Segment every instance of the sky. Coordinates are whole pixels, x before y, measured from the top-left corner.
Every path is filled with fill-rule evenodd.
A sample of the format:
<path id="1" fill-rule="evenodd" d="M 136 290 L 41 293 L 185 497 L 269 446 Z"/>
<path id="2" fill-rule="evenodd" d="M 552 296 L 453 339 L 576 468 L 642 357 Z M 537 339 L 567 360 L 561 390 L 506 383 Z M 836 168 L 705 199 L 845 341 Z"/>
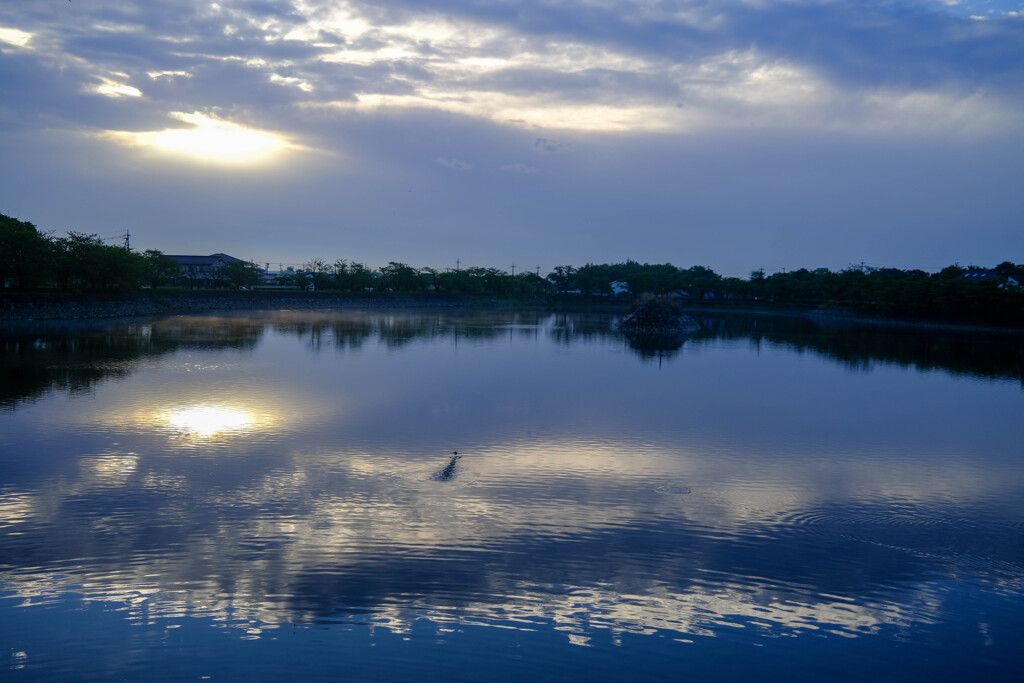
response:
<path id="1" fill-rule="evenodd" d="M 935 270 L 951 264 L 990 266 L 1024 257 L 1024 0 L 334 0 L 123 1 L 5 0 L 0 7 L 0 210 L 58 236 L 74 230 L 121 243 L 130 232 L 132 248 L 176 254 L 226 253 L 274 268 L 321 259 L 358 261 L 374 268 L 392 261 L 439 269 L 472 266 L 550 272 L 556 265 L 632 261 L 707 266 L 724 275 L 746 277 L 751 271 L 864 265 Z"/>

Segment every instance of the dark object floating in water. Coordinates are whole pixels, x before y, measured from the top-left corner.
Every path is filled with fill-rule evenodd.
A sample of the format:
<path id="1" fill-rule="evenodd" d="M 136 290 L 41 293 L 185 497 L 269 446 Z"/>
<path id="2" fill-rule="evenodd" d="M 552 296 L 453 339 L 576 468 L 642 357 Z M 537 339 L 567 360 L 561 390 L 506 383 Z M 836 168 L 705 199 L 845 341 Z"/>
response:
<path id="1" fill-rule="evenodd" d="M 434 474 L 433 478 L 438 481 L 449 481 L 454 478 L 456 472 L 457 462 L 462 456 L 459 455 L 457 451 L 454 451 L 449 463 L 443 468 Z"/>
<path id="2" fill-rule="evenodd" d="M 670 303 L 657 299 L 649 299 L 639 304 L 636 309 L 619 321 L 618 328 L 624 333 L 631 336 L 659 338 L 673 338 L 693 333 L 700 329 L 698 324 L 690 318 L 677 312 Z"/>

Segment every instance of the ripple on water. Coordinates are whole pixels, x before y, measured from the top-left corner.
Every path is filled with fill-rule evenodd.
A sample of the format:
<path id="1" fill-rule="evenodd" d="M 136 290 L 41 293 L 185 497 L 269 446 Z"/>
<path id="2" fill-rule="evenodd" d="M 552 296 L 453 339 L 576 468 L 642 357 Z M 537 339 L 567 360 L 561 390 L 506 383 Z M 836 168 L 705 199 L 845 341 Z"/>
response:
<path id="1" fill-rule="evenodd" d="M 654 491 L 661 494 L 672 495 L 684 495 L 692 493 L 692 489 L 689 487 L 681 485 L 665 484 L 654 487 Z"/>
<path id="2" fill-rule="evenodd" d="M 845 505 L 799 511 L 780 517 L 775 525 L 777 530 L 812 534 L 825 541 L 832 540 L 839 544 L 853 541 L 913 558 L 930 566 L 930 570 L 945 575 L 959 575 L 962 571 L 987 577 L 1005 587 L 1008 582 L 1024 590 L 1024 569 L 1013 549 L 1020 535 L 1004 517 L 979 515 L 976 510 L 966 510 L 951 504 L 940 506 L 901 502 L 866 505 Z"/>

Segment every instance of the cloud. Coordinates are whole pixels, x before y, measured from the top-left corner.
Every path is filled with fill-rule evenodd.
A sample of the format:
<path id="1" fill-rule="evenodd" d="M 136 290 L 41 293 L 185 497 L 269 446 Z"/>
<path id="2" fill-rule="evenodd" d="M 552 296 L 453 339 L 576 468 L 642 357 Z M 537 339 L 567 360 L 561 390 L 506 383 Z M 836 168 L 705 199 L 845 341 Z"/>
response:
<path id="1" fill-rule="evenodd" d="M 458 171 L 468 171 L 474 166 L 467 162 L 461 160 L 442 157 L 436 157 L 435 162 L 439 165 Z"/>
<path id="2" fill-rule="evenodd" d="M 13 202 L 34 222 L 64 224 L 85 197 L 106 191 L 85 169 L 101 162 L 147 171 L 163 186 L 189 157 L 152 144 L 203 128 L 174 116 L 207 116 L 222 136 L 264 132 L 278 137 L 276 163 L 219 164 L 219 172 L 251 178 L 285 172 L 306 182 L 277 193 L 260 187 L 271 206 L 234 208 L 219 226 L 296 219 L 314 252 L 320 235 L 336 235 L 339 214 L 379 231 L 450 234 L 462 244 L 488 224 L 476 249 L 505 251 L 504 236 L 530 234 L 564 261 L 616 259 L 622 223 L 656 243 L 680 241 L 680 258 L 756 260 L 738 272 L 772 264 L 758 255 L 742 256 L 716 241 L 810 254 L 811 236 L 821 235 L 822 250 L 859 248 L 852 216 L 894 229 L 920 250 L 934 250 L 924 223 L 949 236 L 960 222 L 985 223 L 1001 249 L 1024 248 L 1014 231 L 1021 214 L 1006 174 L 1022 144 L 1020 117 L 1024 96 L 1024 24 L 1007 3 L 813 0 L 723 0 L 714 3 L 589 0 L 554 3 L 541 0 L 283 1 L 44 3 L 16 0 L 6 5 L 0 41 L 0 154 L 22 156 L 18 171 L 0 175 L 0 203 Z M 478 172 L 479 192 L 466 199 L 463 176 L 436 173 L 433 162 L 451 170 L 490 169 L 522 174 L 533 166 L 507 162 L 542 153 L 545 184 L 529 202 L 507 193 L 508 177 Z M 212 212 L 227 197 L 246 197 L 239 187 L 215 197 L 210 184 L 194 189 L 193 207 Z M 406 239 L 409 262 L 451 250 L 440 239 L 428 244 Z M 977 237 L 944 242 L 950 262 L 983 259 L 954 252 L 985 242 Z M 761 239 L 764 220 L 793 233 L 787 240 Z M 396 178 L 411 191 L 406 205 L 386 200 Z M 51 177 L 62 176 L 65 201 L 53 201 Z M 575 223 L 582 219 L 600 239 L 582 241 Z M 351 233 L 346 243 L 371 249 L 371 238 Z M 83 151 L 49 169 L 60 149 Z M 847 263 L 869 255 L 839 254 L 828 263 Z M 286 210 L 296 191 L 304 198 L 301 210 Z M 146 175 L 117 176 L 135 188 Z M 301 146 L 331 154 L 292 154 Z M 946 192 L 933 197 L 925 179 Z M 750 208 L 763 199 L 772 212 Z M 891 191 L 874 181 L 889 176 Z"/>
<path id="3" fill-rule="evenodd" d="M 127 78 L 127 74 L 113 74 L 114 78 L 108 77 L 99 77 L 101 82 L 92 89 L 98 94 L 110 97 L 142 97 L 142 91 L 135 87 L 122 82 L 121 79 Z"/>
<path id="4" fill-rule="evenodd" d="M 50 69 L 76 65 L 100 84 L 92 90 L 121 97 L 145 93 L 146 74 L 168 72 L 189 74 L 191 83 L 148 94 L 149 104 L 166 112 L 245 104 L 372 114 L 385 110 L 430 110 L 534 129 L 609 132 L 652 131 L 686 133 L 738 126 L 859 129 L 906 128 L 901 98 L 933 99 L 937 106 L 914 113 L 914 126 L 927 114 L 926 128 L 959 128 L 959 120 L 948 121 L 947 110 L 969 100 L 991 114 L 985 125 L 1005 128 L 1014 122 L 1021 92 L 1008 84 L 1024 81 L 1024 28 L 1018 20 L 998 17 L 982 26 L 961 17 L 907 3 L 747 2 L 727 0 L 712 6 L 695 4 L 676 6 L 636 2 L 557 5 L 525 1 L 483 6 L 470 2 L 390 3 L 385 9 L 365 2 L 232 2 L 186 5 L 177 11 L 116 2 L 103 8 L 24 15 L 25 25 L 3 29 L 7 44 L 44 44 Z"/>

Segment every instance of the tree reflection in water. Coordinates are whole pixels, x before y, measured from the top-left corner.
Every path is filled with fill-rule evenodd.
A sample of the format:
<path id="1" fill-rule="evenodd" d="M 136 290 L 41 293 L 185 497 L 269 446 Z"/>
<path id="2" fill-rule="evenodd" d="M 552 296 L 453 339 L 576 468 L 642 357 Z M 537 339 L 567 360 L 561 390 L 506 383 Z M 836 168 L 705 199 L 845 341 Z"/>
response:
<path id="1" fill-rule="evenodd" d="M 663 361 L 675 358 L 686 343 L 695 349 L 725 341 L 747 341 L 753 345 L 769 344 L 816 353 L 853 369 L 866 369 L 876 363 L 935 370 L 988 379 L 1012 379 L 1024 383 L 1024 335 L 822 323 L 799 317 L 696 314 L 701 329 L 691 335 L 675 337 L 624 335 L 615 329 L 616 316 L 604 314 L 512 313 L 500 316 L 501 324 L 495 324 L 495 314 L 394 313 L 385 315 L 369 312 L 281 312 L 230 316 L 182 316 L 125 325 L 102 323 L 55 326 L 32 331 L 24 328 L 0 334 L 0 368 L 5 380 L 0 386 L 0 408 L 13 408 L 20 402 L 34 400 L 53 390 L 87 394 L 95 382 L 132 373 L 143 359 L 189 350 L 253 350 L 268 331 L 303 338 L 310 349 L 357 350 L 374 340 L 396 350 L 416 340 L 435 339 L 486 341 L 514 333 L 528 338 L 542 332 L 558 344 L 567 346 L 622 340 L 642 359 Z"/>

